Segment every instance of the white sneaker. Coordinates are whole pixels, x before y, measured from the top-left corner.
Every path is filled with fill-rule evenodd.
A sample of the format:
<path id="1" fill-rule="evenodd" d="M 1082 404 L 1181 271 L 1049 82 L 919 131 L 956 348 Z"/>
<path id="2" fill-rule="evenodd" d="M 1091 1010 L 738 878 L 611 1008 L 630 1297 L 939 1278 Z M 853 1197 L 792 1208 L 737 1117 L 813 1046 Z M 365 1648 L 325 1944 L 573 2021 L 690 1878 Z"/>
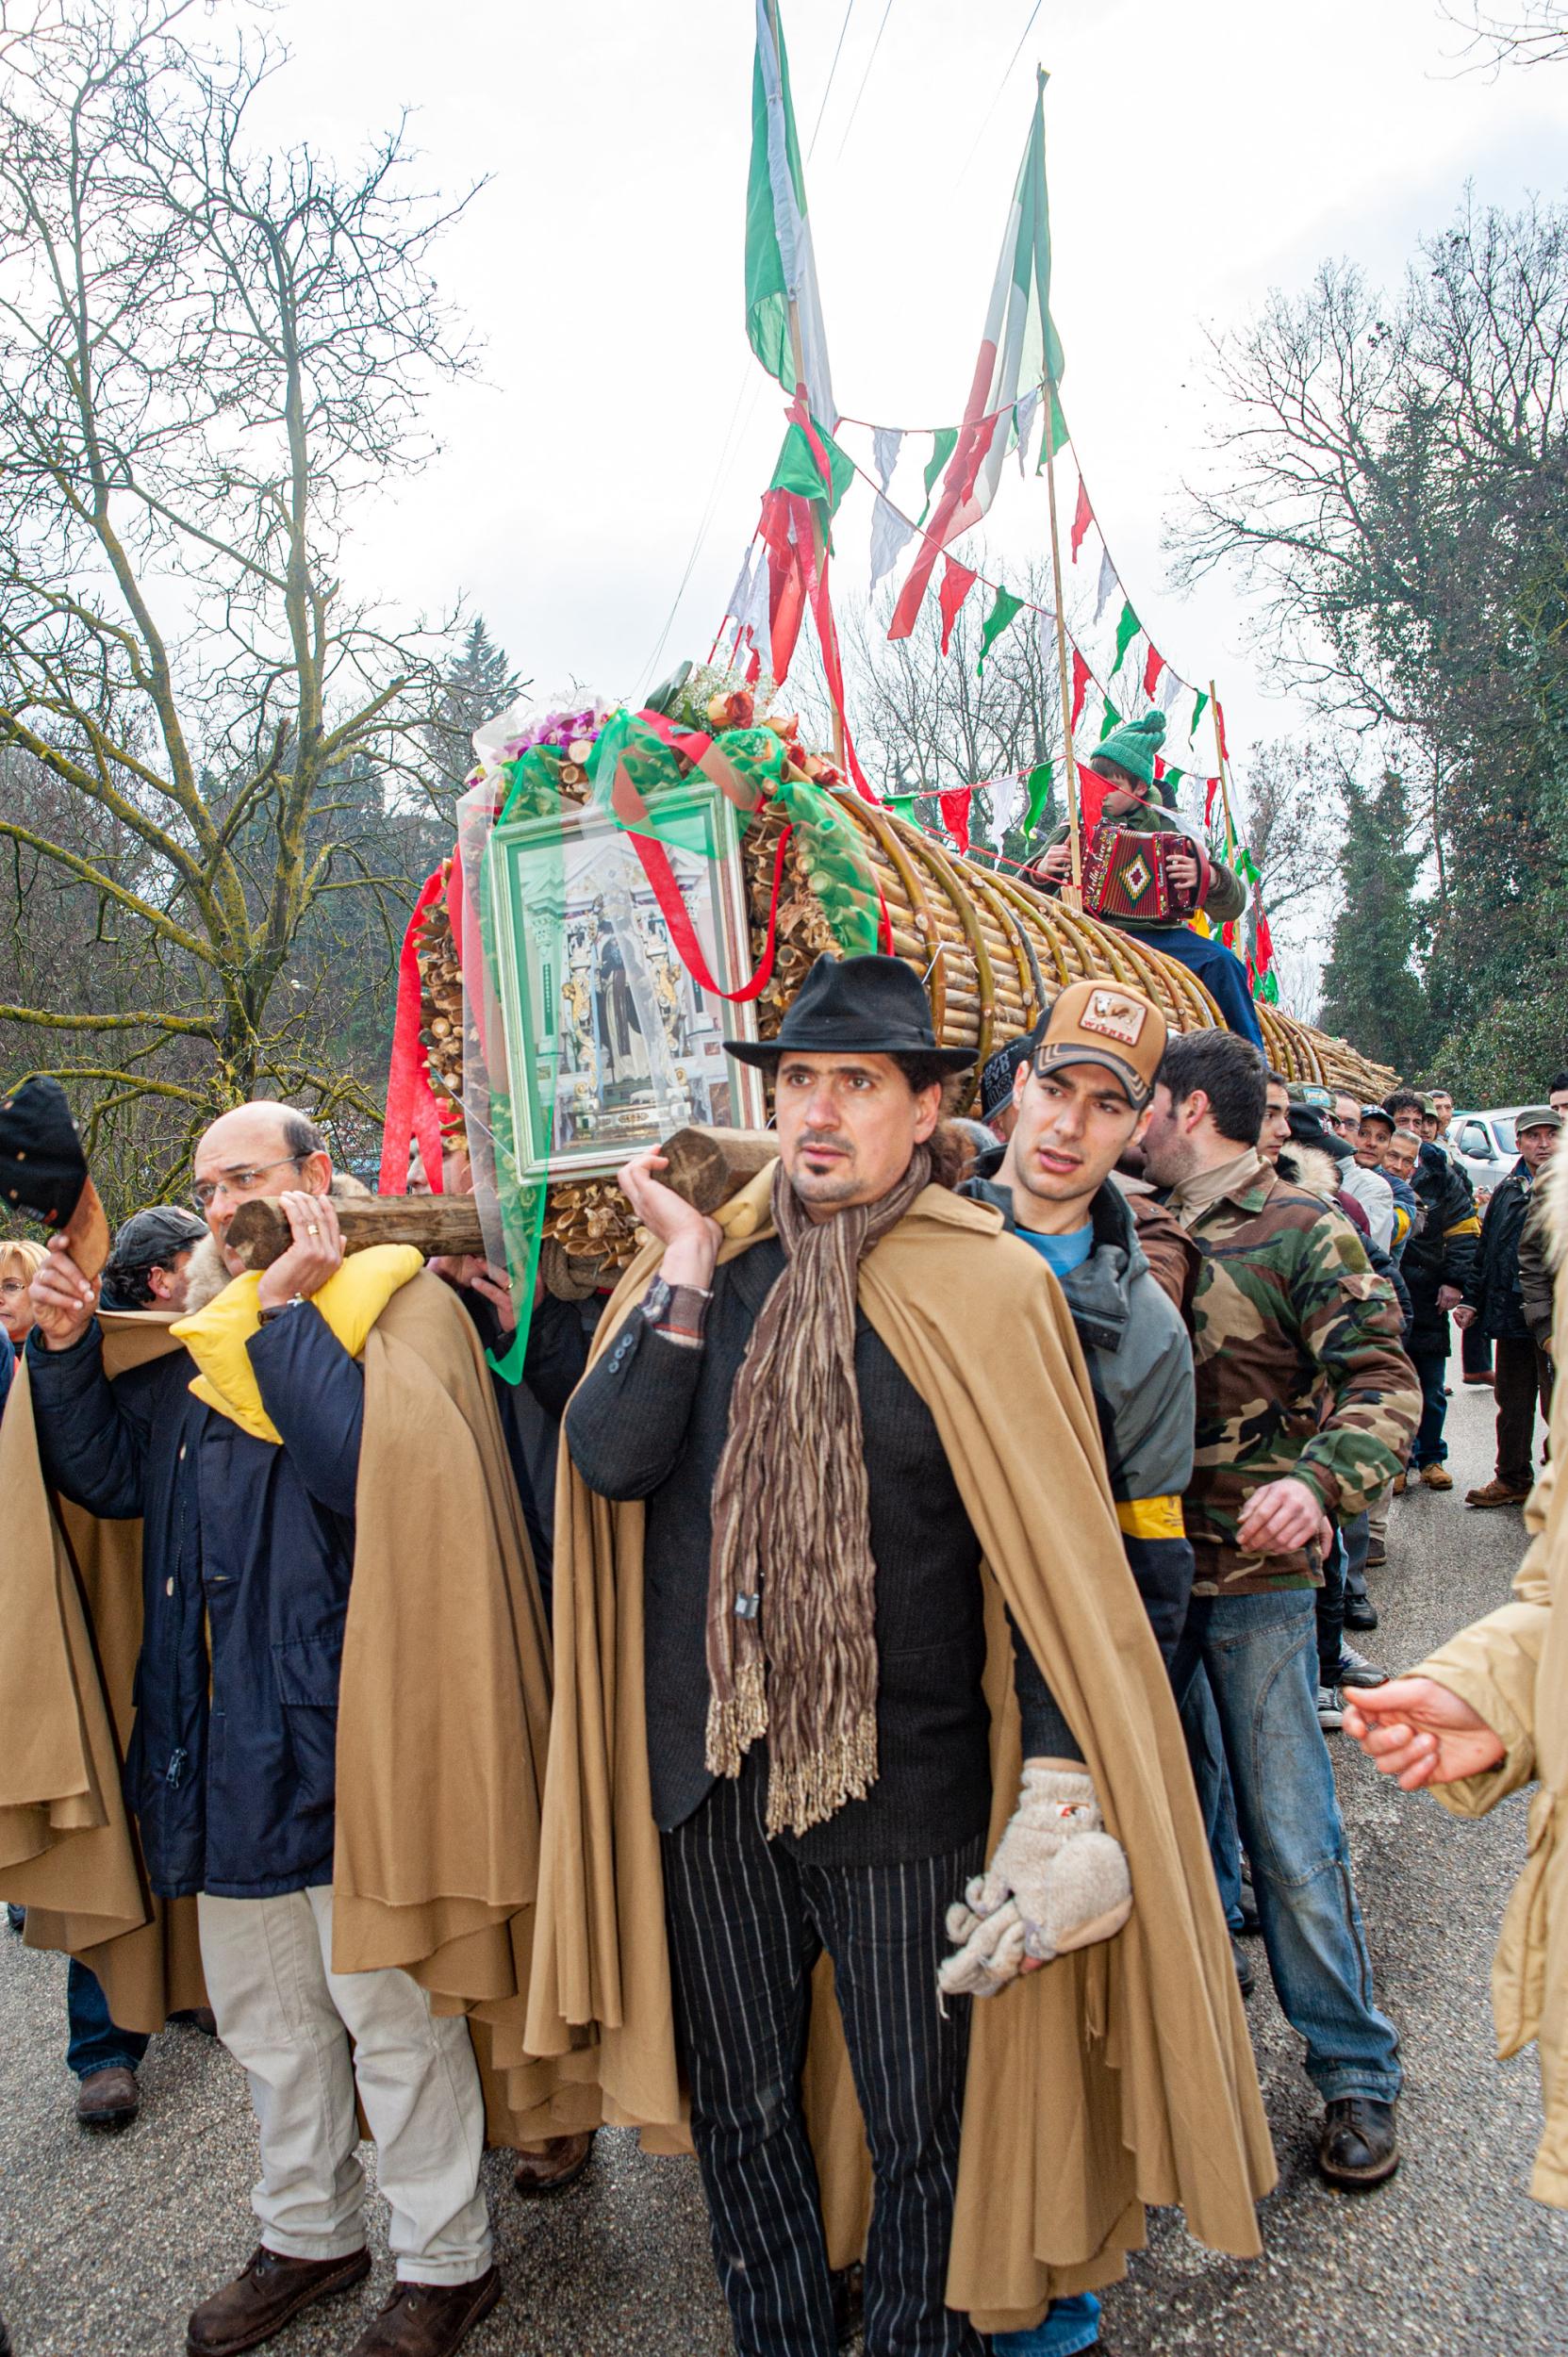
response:
<path id="1" fill-rule="evenodd" d="M 1316 1708 L 1320 1725 L 1326 1733 L 1343 1729 L 1343 1703 L 1339 1689 L 1320 1685 L 1317 1689 Z"/>

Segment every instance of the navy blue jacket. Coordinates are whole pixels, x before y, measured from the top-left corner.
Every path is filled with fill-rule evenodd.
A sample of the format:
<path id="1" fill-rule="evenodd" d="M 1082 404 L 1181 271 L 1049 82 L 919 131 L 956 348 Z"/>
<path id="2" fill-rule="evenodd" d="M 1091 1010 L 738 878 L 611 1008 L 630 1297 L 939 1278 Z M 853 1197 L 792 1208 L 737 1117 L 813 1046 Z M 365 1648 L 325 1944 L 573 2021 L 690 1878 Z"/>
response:
<path id="1" fill-rule="evenodd" d="M 0 1415 L 3 1412 L 14 1375 L 14 1354 L 8 1336 L 0 1336 Z"/>
<path id="2" fill-rule="evenodd" d="M 355 1497 L 363 1415 L 363 1374 L 308 1303 L 264 1326 L 248 1347 L 263 1401 L 285 1445 L 256 1439 L 191 1395 L 192 1360 L 182 1349 L 107 1380 L 96 1322 L 72 1349 L 51 1353 L 31 1336 L 27 1357 L 45 1478 L 67 1497 L 101 1518 L 142 1518 L 143 1637 L 135 1687 L 136 1718 L 125 1767 L 126 1803 L 138 1818 L 151 1887 L 160 1896 L 268 1897 L 331 1882 L 334 1846 L 337 1700 L 355 1541 Z"/>

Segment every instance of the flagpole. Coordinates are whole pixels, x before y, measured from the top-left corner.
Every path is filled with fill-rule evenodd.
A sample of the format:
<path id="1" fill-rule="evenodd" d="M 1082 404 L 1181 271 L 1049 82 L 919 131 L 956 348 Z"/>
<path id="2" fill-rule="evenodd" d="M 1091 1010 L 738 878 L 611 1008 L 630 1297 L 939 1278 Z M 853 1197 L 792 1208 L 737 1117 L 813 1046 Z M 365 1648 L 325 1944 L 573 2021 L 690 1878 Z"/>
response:
<path id="1" fill-rule="evenodd" d="M 797 294 L 789 290 L 787 297 L 788 319 L 797 398 L 809 410 Z M 843 717 L 833 698 L 830 685 L 830 697 L 834 764 L 842 773 L 846 761 L 845 733 Z M 781 59 L 781 74 L 783 53 L 778 0 L 768 0 L 768 14 L 776 56 Z M 817 552 L 819 569 L 824 552 L 820 547 Z M 817 531 L 813 502 L 813 532 Z"/>
<path id="2" fill-rule="evenodd" d="M 1072 723 L 1072 705 L 1064 605 L 1064 589 L 1054 472 L 1054 428 L 1057 412 L 1055 384 L 1048 377 L 1045 423 L 1047 486 L 1055 606 L 1056 635 L 1065 763 L 1071 882 L 1061 887 L 1059 898 L 1072 910 L 1082 912 L 1082 856 L 1081 814 Z"/>

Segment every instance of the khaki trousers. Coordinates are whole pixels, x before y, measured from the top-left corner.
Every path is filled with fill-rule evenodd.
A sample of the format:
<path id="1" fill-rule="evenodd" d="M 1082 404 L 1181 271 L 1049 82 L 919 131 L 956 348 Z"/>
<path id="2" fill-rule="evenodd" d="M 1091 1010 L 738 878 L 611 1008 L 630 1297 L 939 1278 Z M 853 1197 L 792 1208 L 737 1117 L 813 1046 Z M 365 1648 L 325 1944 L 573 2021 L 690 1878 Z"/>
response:
<path id="1" fill-rule="evenodd" d="M 389 2238 L 400 2279 L 437 2284 L 467 2283 L 484 2274 L 491 2263 L 491 2238 L 479 2174 L 484 2144 L 483 2099 L 466 2022 L 433 2015 L 427 1992 L 399 1969 L 338 1975 L 331 1970 L 332 1893 L 322 1887 L 264 1900 L 198 1899 L 200 1944 L 208 1994 L 223 2042 L 245 2069 L 260 2133 L 261 2175 L 252 2196 L 264 2247 L 285 2256 L 317 2261 L 350 2255 L 365 2246 L 363 2173 L 356 2156 L 355 2085 L 375 2143 L 377 2182 L 391 2209 Z"/>

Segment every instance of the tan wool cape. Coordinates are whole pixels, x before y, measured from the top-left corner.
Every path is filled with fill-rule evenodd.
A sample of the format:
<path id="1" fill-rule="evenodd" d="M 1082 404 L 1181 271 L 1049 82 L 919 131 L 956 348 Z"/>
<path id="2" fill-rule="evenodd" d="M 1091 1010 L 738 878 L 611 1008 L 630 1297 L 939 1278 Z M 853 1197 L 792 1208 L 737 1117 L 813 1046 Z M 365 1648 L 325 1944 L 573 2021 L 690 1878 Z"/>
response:
<path id="1" fill-rule="evenodd" d="M 1168 1678 L 1123 1556 L 1086 1370 L 1064 1298 L 1037 1254 L 999 1233 L 999 1214 L 933 1185 L 859 1267 L 859 1304 L 933 1415 L 986 1562 L 995 1843 L 1017 1800 L 1021 1742 L 1002 1602 L 1010 1608 L 1081 1746 L 1106 1818 L 1130 1856 L 1134 1912 L 1115 1939 L 1057 1961 L 975 2007 L 948 2299 L 989 2332 L 1032 2325 L 1050 2298 L 1113 2281 L 1144 2237 L 1144 2205 L 1180 2204 L 1202 2241 L 1240 2256 L 1261 2250 L 1254 2204 L 1275 2182 L 1273 2156 L 1222 1915 Z M 596 2086 L 602 2118 L 644 2127 L 649 2144 L 676 2150 L 684 2136 L 657 1834 L 649 1802 L 642 1658 L 642 1508 L 592 1494 L 563 1450 L 557 1490 L 554 1590 L 555 1703 L 546 1789 L 542 1867 L 526 2046 Z M 868 2162 L 827 1970 L 819 1971 L 806 2096 L 834 2261 L 853 2256 L 868 2213 Z M 770 1233 L 770 1165 L 720 1213 L 726 1261 Z M 644 1290 L 660 1256 L 651 1247 L 629 1269 L 598 1331 L 602 1348 Z"/>
<path id="2" fill-rule="evenodd" d="M 519 2068 L 539 1862 L 540 1801 L 551 1712 L 548 1643 L 528 1543 L 483 1354 L 464 1308 L 440 1278 L 421 1273 L 392 1295 L 368 1338 L 355 1558 L 342 1657 L 338 1730 L 333 1965 L 340 1972 L 402 1966 L 433 1993 L 438 2011 L 470 2016 L 492 2140 L 513 2142 L 553 2130 L 553 2068 Z M 193 1903 L 152 1898 L 121 1783 L 141 1629 L 140 1524 L 98 1520 L 46 1492 L 24 1358 L 0 1425 L 0 1486 L 8 1523 L 0 1560 L 0 1896 L 27 1907 L 29 1944 L 70 1951 L 98 1973 L 118 2023 L 156 2033 L 171 2010 L 204 2002 Z M 176 1347 L 163 1314 L 105 1315 L 105 1365 L 111 1376 Z M 510 2084 L 490 2064 L 493 2038 L 506 2041 Z"/>

